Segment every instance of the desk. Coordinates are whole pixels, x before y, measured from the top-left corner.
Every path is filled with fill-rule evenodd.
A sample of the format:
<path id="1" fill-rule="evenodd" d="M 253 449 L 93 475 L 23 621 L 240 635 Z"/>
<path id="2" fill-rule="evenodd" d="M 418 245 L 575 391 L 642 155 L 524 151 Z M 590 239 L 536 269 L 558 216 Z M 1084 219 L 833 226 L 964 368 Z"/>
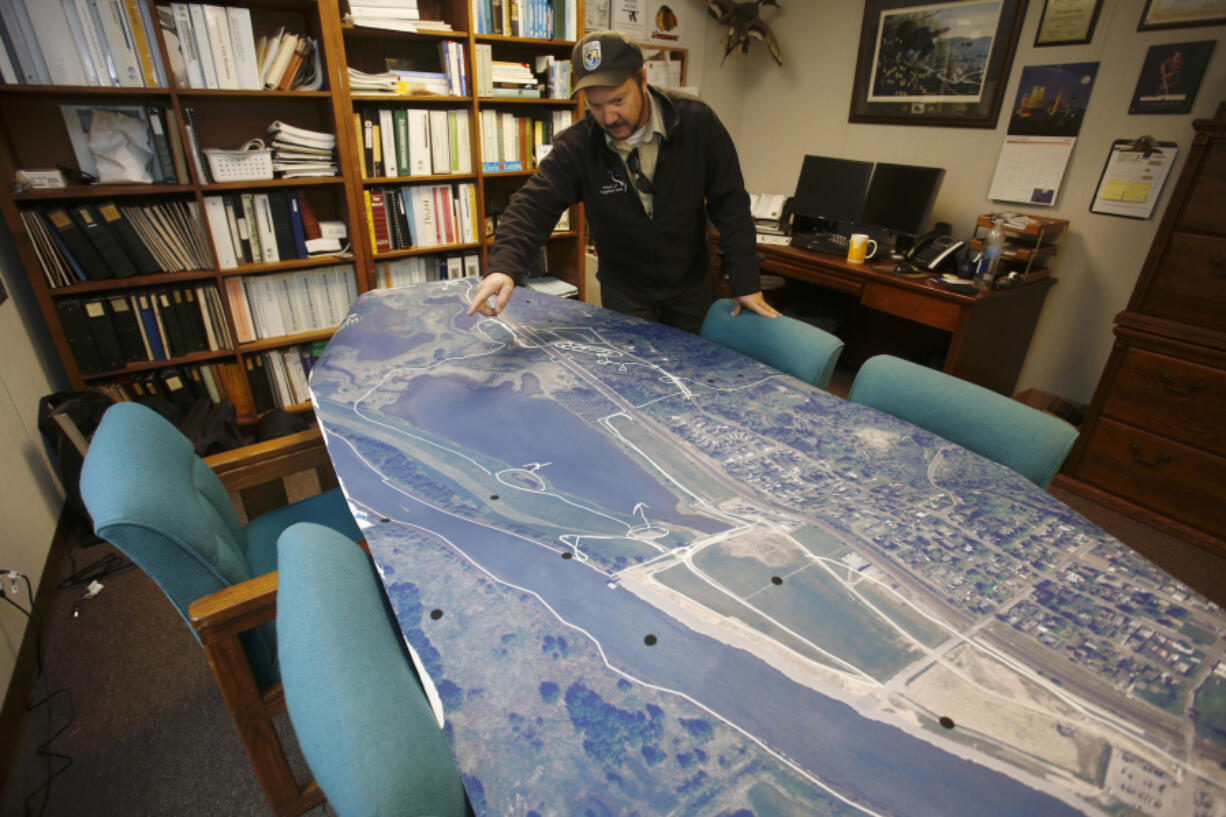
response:
<path id="1" fill-rule="evenodd" d="M 858 363 L 874 354 L 888 352 L 908 357 L 907 339 L 897 337 L 899 327 L 874 323 L 873 318 L 884 313 L 949 334 L 943 371 L 1010 396 L 1013 392 L 1048 290 L 1056 283 L 1051 277 L 1039 277 L 1020 286 L 972 296 L 951 292 L 925 278 L 910 278 L 889 273 L 894 264 L 849 264 L 838 256 L 783 246 L 759 244 L 762 272 L 773 273 L 855 297 L 862 308 L 873 311 L 855 337 L 845 337 L 848 348 L 844 356 Z"/>
<path id="2" fill-rule="evenodd" d="M 1223 612 L 1015 473 L 875 410 L 849 403 L 689 334 L 578 303 L 519 289 L 499 321 L 462 316 L 474 281 L 461 280 L 361 295 L 312 372 L 312 392 L 338 476 L 368 541 L 401 627 L 436 687 L 458 763 L 478 815 L 529 815 L 1059 815 L 1119 813 L 1123 803 L 1149 815 L 1222 814 L 1226 801 L 1226 689 Z"/>

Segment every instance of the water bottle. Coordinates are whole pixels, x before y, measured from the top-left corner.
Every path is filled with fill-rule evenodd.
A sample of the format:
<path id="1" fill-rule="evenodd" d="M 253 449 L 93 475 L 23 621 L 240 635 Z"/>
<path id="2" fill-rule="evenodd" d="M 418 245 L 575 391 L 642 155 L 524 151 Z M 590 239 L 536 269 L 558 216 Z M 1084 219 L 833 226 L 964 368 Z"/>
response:
<path id="1" fill-rule="evenodd" d="M 993 219 L 993 226 L 984 243 L 984 251 L 979 282 L 982 289 L 991 290 L 997 277 L 999 262 L 1006 238 L 1003 226 L 1003 219 Z"/>

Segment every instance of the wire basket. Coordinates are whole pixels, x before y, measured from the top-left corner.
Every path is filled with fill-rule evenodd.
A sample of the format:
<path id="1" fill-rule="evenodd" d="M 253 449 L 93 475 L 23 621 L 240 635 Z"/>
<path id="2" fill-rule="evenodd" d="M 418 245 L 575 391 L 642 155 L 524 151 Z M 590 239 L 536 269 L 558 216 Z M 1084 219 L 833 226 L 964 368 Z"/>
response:
<path id="1" fill-rule="evenodd" d="M 272 149 L 265 148 L 264 142 L 259 139 L 251 139 L 238 150 L 207 148 L 202 151 L 206 156 L 214 182 L 236 182 L 273 179 Z"/>

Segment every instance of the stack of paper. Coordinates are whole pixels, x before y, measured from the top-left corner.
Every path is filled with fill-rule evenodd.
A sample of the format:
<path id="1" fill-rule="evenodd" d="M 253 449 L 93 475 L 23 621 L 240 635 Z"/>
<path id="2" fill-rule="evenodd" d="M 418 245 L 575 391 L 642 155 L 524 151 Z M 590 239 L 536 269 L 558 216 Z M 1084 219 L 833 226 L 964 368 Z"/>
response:
<path id="1" fill-rule="evenodd" d="M 577 287 L 552 276 L 543 276 L 539 277 L 529 278 L 525 281 L 526 286 L 535 291 L 562 297 L 575 297 L 579 294 Z"/>
<path id="2" fill-rule="evenodd" d="M 300 128 L 275 120 L 269 127 L 269 133 L 273 134 L 273 170 L 283 178 L 335 176 L 338 171 L 334 153 L 336 142 L 335 135 Z"/>
<path id="3" fill-rule="evenodd" d="M 405 93 L 403 84 L 395 73 L 389 71 L 378 74 L 367 73 L 353 67 L 347 68 L 351 93 L 381 93 L 398 94 Z"/>
<path id="4" fill-rule="evenodd" d="M 451 30 L 451 26 L 443 21 L 421 20 L 416 0 L 368 0 L 367 4 L 349 3 L 349 12 L 343 16 L 343 21 L 357 26 L 411 32 L 422 30 Z"/>

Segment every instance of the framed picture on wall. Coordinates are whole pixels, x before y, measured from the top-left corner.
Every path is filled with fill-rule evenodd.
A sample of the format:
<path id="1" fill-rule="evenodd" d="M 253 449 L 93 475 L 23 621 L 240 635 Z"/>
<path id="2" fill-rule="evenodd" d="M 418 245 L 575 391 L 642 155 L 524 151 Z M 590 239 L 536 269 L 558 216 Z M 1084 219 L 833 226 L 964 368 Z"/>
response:
<path id="1" fill-rule="evenodd" d="M 1226 23 L 1226 0 L 1147 0 L 1138 25 L 1138 31 L 1211 25 Z"/>
<path id="2" fill-rule="evenodd" d="M 1214 48 L 1215 40 L 1157 45 L 1149 48 L 1141 70 L 1129 109 L 1129 114 L 1185 114 L 1190 112 Z"/>
<path id="3" fill-rule="evenodd" d="M 1026 0 L 964 0 L 960 2 L 916 2 L 912 0 L 866 0 L 849 117 L 851 122 L 959 127 L 995 128 L 1025 10 Z"/>
<path id="4" fill-rule="evenodd" d="M 1034 43 L 1036 47 L 1090 43 L 1103 0 L 1045 0 Z"/>

